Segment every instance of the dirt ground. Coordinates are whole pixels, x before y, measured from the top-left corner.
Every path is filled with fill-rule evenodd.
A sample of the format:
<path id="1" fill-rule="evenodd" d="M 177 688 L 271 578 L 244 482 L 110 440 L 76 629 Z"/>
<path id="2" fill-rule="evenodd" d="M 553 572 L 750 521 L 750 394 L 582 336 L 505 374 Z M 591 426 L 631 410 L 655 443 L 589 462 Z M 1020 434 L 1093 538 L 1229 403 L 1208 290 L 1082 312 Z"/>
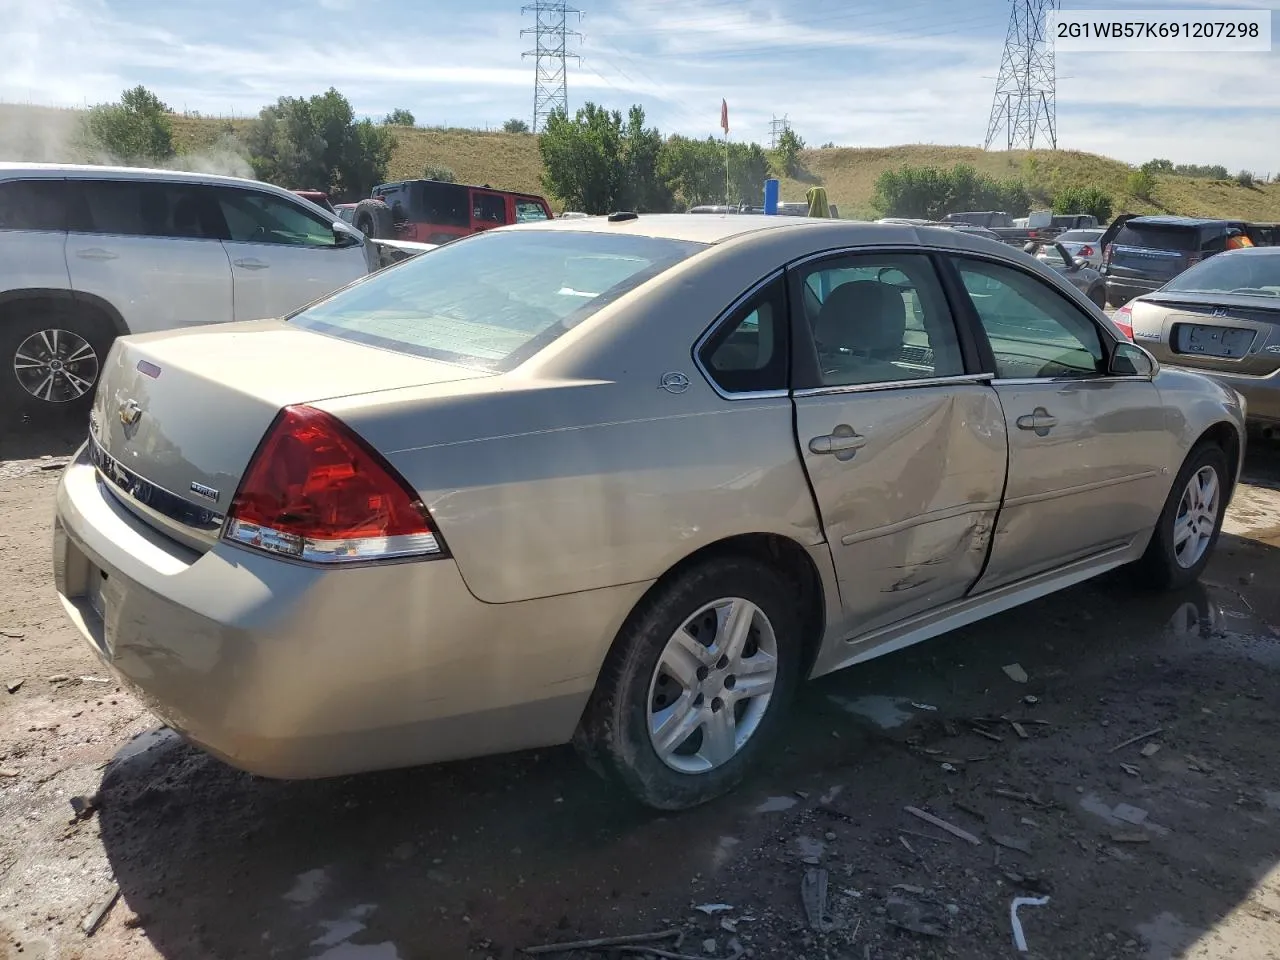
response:
<path id="1" fill-rule="evenodd" d="M 1280 776 L 1274 759 L 1280 712 L 1280 496 L 1280 452 L 1255 450 L 1204 586 L 1173 596 L 1140 595 L 1115 575 L 813 684 L 804 693 L 774 763 L 733 796 L 692 813 L 661 817 L 637 809 L 584 771 L 568 748 L 322 782 L 277 783 L 239 773 L 183 744 L 118 687 L 65 621 L 50 582 L 50 524 L 58 468 L 80 434 L 72 430 L 0 439 L 0 960 L 271 957 L 340 960 L 508 959 L 532 944 L 672 930 L 676 937 L 651 944 L 671 956 L 873 960 L 1015 956 L 1010 910 L 1016 896 L 1049 900 L 1018 909 L 1030 958 L 1280 958 Z M 826 880 L 826 914 L 808 922 L 802 892 L 807 877 Z M 115 886 L 122 893 L 91 937 L 81 925 Z M 70 801 L 97 792 L 101 806 L 77 819 Z M 950 832 L 909 812 L 913 807 L 955 828 Z"/>

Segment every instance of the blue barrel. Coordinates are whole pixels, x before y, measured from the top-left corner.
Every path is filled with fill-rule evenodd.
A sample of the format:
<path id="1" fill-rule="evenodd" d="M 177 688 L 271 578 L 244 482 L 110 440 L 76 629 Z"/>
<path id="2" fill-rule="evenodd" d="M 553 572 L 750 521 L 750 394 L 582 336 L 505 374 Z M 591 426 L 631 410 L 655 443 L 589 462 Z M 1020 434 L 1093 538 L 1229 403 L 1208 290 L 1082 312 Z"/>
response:
<path id="1" fill-rule="evenodd" d="M 764 213 L 767 215 L 777 215 L 780 193 L 780 183 L 778 179 L 765 179 L 764 188 Z"/>

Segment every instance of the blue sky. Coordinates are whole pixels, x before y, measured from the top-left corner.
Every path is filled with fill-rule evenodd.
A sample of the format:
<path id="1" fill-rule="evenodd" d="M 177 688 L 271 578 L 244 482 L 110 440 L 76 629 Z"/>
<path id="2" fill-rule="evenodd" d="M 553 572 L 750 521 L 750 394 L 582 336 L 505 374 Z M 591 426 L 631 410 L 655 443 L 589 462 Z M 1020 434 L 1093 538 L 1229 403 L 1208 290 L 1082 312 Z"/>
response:
<path id="1" fill-rule="evenodd" d="M 336 85 L 360 113 L 375 116 L 406 106 L 424 124 L 497 127 L 508 117 L 530 118 L 534 66 L 520 55 L 532 42 L 519 34 L 532 20 L 521 13 L 519 0 L 47 0 L 0 0 L 0 23 L 5 23 L 5 59 L 0 64 L 0 100 L 76 105 L 115 99 L 123 87 L 144 83 L 175 108 L 249 116 L 280 95 L 308 95 Z M 718 133 L 720 97 L 728 99 L 733 139 L 767 141 L 769 118 L 785 114 L 810 145 L 882 146 L 913 142 L 979 145 L 984 137 L 1009 11 L 1009 0 L 627 0 L 581 0 L 581 65 L 569 64 L 570 107 L 589 99 L 622 109 L 639 102 L 662 131 L 699 135 Z M 1252 54 L 1059 54 L 1059 145 L 1139 162 L 1157 155 L 1179 162 L 1217 162 L 1258 172 L 1280 172 L 1280 52 Z M 1126 9 L 1280 8 L 1280 0 L 1123 0 Z M 1109 8 L 1111 3 L 1065 0 L 1064 8 Z"/>

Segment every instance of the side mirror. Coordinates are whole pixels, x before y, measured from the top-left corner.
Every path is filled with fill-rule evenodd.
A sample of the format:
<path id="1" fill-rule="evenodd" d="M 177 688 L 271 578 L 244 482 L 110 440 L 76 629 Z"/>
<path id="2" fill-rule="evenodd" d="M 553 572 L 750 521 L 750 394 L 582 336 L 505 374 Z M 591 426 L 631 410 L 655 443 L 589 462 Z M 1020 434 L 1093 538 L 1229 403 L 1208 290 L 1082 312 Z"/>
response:
<path id="1" fill-rule="evenodd" d="M 335 220 L 332 227 L 335 238 L 335 245 L 340 248 L 357 245 L 362 242 L 361 235 L 351 226 L 341 220 Z"/>
<path id="2" fill-rule="evenodd" d="M 1117 344 L 1111 358 L 1109 373 L 1114 376 L 1123 376 L 1153 378 L 1158 370 L 1158 364 L 1154 357 L 1143 348 L 1128 341 Z"/>

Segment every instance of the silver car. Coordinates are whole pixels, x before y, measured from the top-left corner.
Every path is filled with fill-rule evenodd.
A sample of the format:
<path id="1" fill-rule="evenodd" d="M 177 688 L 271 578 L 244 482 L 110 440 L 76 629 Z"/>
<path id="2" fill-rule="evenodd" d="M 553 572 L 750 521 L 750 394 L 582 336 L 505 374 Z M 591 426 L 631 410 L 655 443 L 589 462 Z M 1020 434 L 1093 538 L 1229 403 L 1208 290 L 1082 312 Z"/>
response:
<path id="1" fill-rule="evenodd" d="M 1043 263 L 1062 274 L 1070 283 L 1086 295 L 1088 299 L 1101 309 L 1106 305 L 1105 277 L 1087 261 L 1074 256 L 1063 242 L 1057 241 L 1033 241 L 1025 245 L 1024 250 L 1034 255 Z"/>
<path id="2" fill-rule="evenodd" d="M 1015 248 L 950 229 L 759 216 L 615 216 L 498 228 L 390 267 L 288 317 L 119 339 L 106 361 L 86 441 L 57 489 L 54 578 L 67 614 L 105 664 L 188 739 L 240 768 L 280 778 L 338 775 L 575 741 L 591 765 L 656 809 L 688 808 L 727 791 L 768 753 L 799 682 L 903 648 L 1118 567 L 1159 587 L 1190 583 L 1207 564 L 1242 463 L 1245 414 L 1237 394 L 1196 373 L 1163 369 L 1063 277 Z"/>
<path id="3" fill-rule="evenodd" d="M 1055 238 L 1070 254 L 1074 259 L 1083 261 L 1096 270 L 1102 266 L 1103 254 L 1101 241 L 1105 228 L 1078 228 L 1064 231 Z"/>

